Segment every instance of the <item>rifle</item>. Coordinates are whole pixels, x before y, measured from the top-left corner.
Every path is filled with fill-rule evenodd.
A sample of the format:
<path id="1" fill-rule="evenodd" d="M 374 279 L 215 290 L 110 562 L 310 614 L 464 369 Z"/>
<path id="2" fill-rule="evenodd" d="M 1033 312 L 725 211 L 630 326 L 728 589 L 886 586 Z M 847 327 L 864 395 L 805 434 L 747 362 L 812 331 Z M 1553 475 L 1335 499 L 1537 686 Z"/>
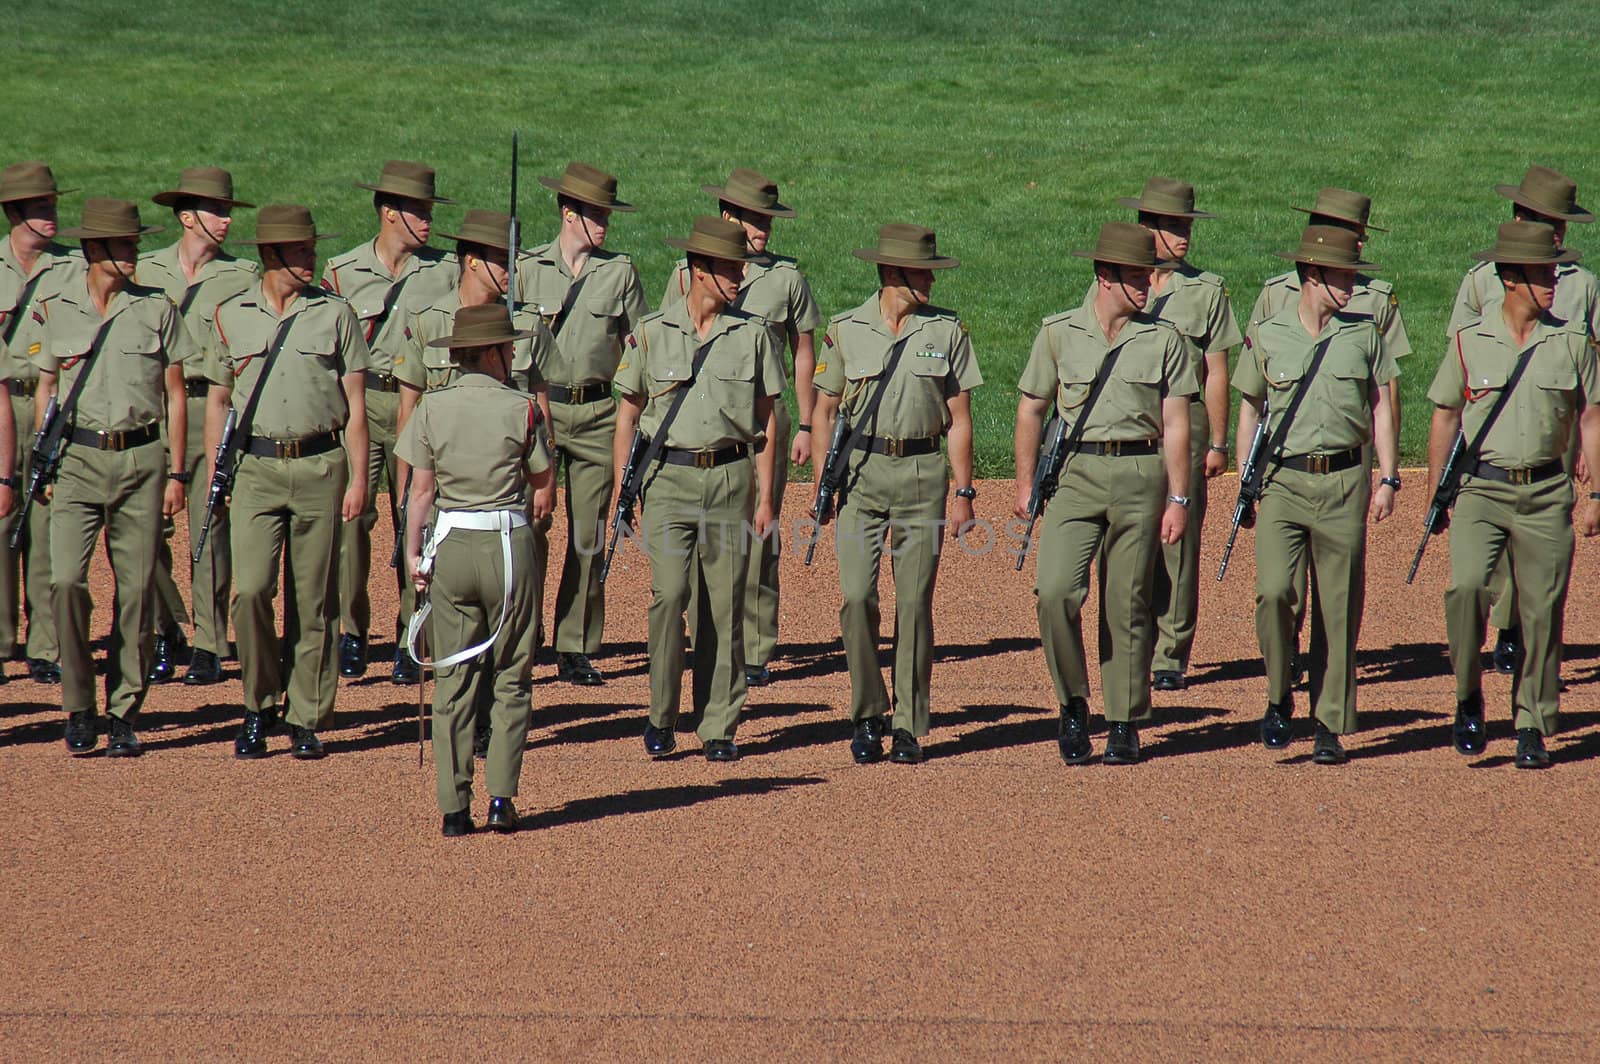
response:
<path id="1" fill-rule="evenodd" d="M 518 173 L 519 131 L 514 130 L 511 157 L 510 203 L 508 241 L 507 287 L 506 298 L 509 316 L 514 319 L 516 303 L 516 262 L 519 244 L 519 225 L 517 213 L 518 195 Z"/>
<path id="2" fill-rule="evenodd" d="M 1406 580 L 1407 585 L 1412 584 L 1421 562 L 1429 541 L 1441 528 L 1445 516 L 1454 505 L 1460 486 L 1466 449 L 1465 434 L 1458 431 L 1436 487 L 1424 523 L 1424 533 L 1412 561 Z"/>
<path id="3" fill-rule="evenodd" d="M 30 475 L 18 514 L 9 539 L 10 548 L 17 549 L 28 523 L 29 513 L 34 501 L 55 478 L 62 455 L 62 441 L 65 435 L 66 419 L 62 417 L 56 396 L 52 396 L 46 408 L 43 421 L 33 441 L 30 460 Z"/>
<path id="4" fill-rule="evenodd" d="M 1057 490 L 1060 472 L 1064 461 L 1066 436 L 1065 422 L 1060 416 L 1052 416 L 1042 441 L 1034 473 L 1028 506 L 1029 516 L 1024 540 L 1015 567 L 1018 572 L 1022 570 L 1036 521 Z"/>
<path id="5" fill-rule="evenodd" d="M 231 493 L 237 465 L 234 441 L 237 433 L 238 417 L 231 403 L 214 458 L 214 467 L 209 489 L 204 520 L 191 555 L 193 562 L 199 562 L 216 511 Z"/>
<path id="6" fill-rule="evenodd" d="M 414 471 L 408 467 L 407 476 L 396 511 L 395 530 L 395 541 L 389 562 L 391 569 L 398 569 L 400 565 L 405 529 L 407 525 L 409 506 L 409 497 Z"/>
<path id="7" fill-rule="evenodd" d="M 849 455 L 844 449 L 850 427 L 841 407 L 836 413 L 829 446 L 821 469 L 816 498 L 811 513 L 815 526 L 815 533 L 807 547 L 804 563 L 807 567 L 812 564 L 817 540 L 821 537 L 821 520 L 831 509 L 847 468 Z"/>
<path id="8" fill-rule="evenodd" d="M 634 507 L 637 501 L 645 472 L 643 458 L 649 443 L 642 435 L 642 429 L 636 428 L 631 444 L 626 465 L 622 474 L 616 509 L 611 522 L 608 547 L 599 575 L 600 584 L 604 586 L 617 550 L 624 526 L 632 524 Z"/>
<path id="9" fill-rule="evenodd" d="M 1239 530 L 1246 518 L 1250 516 L 1261 494 L 1265 471 L 1268 415 L 1267 405 L 1263 403 L 1255 433 L 1240 478 L 1240 488 L 1229 535 L 1223 554 L 1217 577 L 1219 582 L 1224 579 Z"/>

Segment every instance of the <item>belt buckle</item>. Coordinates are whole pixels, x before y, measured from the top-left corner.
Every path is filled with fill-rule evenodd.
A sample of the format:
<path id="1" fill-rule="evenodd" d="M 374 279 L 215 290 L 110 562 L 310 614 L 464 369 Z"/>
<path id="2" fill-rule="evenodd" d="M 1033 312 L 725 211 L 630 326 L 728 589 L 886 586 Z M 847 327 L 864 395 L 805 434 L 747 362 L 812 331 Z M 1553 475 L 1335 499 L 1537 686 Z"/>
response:
<path id="1" fill-rule="evenodd" d="M 297 439 L 292 441 L 281 442 L 278 446 L 279 458 L 300 458 L 300 454 L 302 441 Z"/>
<path id="2" fill-rule="evenodd" d="M 1507 470 L 1509 484 L 1523 486 L 1532 483 L 1532 476 L 1533 470 L 1530 468 L 1518 468 Z"/>
<path id="3" fill-rule="evenodd" d="M 906 453 L 906 441 L 902 439 L 889 439 L 885 438 L 885 453 L 890 456 L 897 457 L 903 457 Z"/>
<path id="4" fill-rule="evenodd" d="M 1117 457 L 1121 456 L 1123 447 L 1122 441 L 1108 441 L 1102 444 L 1102 456 L 1108 456 Z"/>
<path id="5" fill-rule="evenodd" d="M 98 432 L 98 449 L 105 451 L 113 451 L 122 449 L 121 445 L 123 433 L 115 431 L 107 431 L 103 430 Z"/>
<path id="6" fill-rule="evenodd" d="M 1307 473 L 1326 474 L 1330 472 L 1332 456 L 1324 454 L 1307 455 Z"/>
<path id="7" fill-rule="evenodd" d="M 700 469 L 709 469 L 714 468 L 715 464 L 716 452 L 712 451 L 695 451 L 694 454 L 694 467 Z"/>

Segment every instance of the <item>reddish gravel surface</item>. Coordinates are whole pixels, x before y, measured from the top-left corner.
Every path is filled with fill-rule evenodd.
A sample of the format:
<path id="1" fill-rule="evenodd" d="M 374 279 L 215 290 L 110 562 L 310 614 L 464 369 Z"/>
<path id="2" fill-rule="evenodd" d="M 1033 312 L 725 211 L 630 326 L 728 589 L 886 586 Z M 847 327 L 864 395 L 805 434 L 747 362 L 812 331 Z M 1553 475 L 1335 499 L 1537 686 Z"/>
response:
<path id="1" fill-rule="evenodd" d="M 519 804 L 532 829 L 511 837 L 439 838 L 432 765 L 416 767 L 416 691 L 390 685 L 381 644 L 370 676 L 344 686 L 325 762 L 294 763 L 278 735 L 265 762 L 232 761 L 238 673 L 218 688 L 156 688 L 144 713 L 145 757 L 122 762 L 65 755 L 57 692 L 12 677 L 0 691 L 0 788 L 7 810 L 0 1027 L 8 1060 L 112 1057 L 699 1059 L 1160 1057 L 1178 1059 L 1377 1057 L 1415 1059 L 1593 1057 L 1600 1026 L 1595 821 L 1599 636 L 1590 577 L 1570 598 L 1566 712 L 1549 773 L 1513 770 L 1506 677 L 1486 680 L 1496 730 L 1487 756 L 1467 762 L 1448 747 L 1453 690 L 1443 651 L 1444 544 L 1436 543 L 1414 588 L 1402 583 L 1425 501 L 1415 473 L 1398 518 L 1374 530 L 1361 661 L 1363 726 L 1342 769 L 1311 766 L 1308 733 L 1283 755 L 1254 742 L 1265 691 L 1252 628 L 1253 557 L 1246 532 L 1225 586 L 1213 582 L 1235 483 L 1219 481 L 1211 511 L 1201 632 L 1189 691 L 1159 696 L 1140 767 L 1063 767 L 1026 575 L 1002 555 L 948 554 L 939 584 L 933 734 L 923 767 L 850 763 L 834 566 L 786 561 L 781 654 L 771 687 L 751 692 L 737 765 L 709 766 L 686 728 L 677 758 L 653 764 L 644 757 L 646 564 L 630 553 L 616 571 L 604 689 L 558 686 L 542 660 Z M 982 485 L 980 517 L 1006 509 L 1010 484 Z M 1593 573 L 1598 552 L 1580 543 L 1578 571 Z M 792 487 L 786 514 L 804 510 L 803 492 Z"/>

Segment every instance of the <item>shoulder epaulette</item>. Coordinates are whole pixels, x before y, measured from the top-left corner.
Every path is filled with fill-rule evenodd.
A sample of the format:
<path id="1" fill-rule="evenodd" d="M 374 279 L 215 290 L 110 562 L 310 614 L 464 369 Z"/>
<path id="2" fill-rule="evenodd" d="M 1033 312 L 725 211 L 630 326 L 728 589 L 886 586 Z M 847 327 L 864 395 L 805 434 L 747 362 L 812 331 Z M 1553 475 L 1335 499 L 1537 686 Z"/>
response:
<path id="1" fill-rule="evenodd" d="M 1393 293 L 1394 287 L 1392 282 L 1379 278 L 1367 276 L 1362 274 L 1359 281 L 1372 291 L 1387 295 Z"/>
<path id="2" fill-rule="evenodd" d="M 1073 310 L 1066 310 L 1046 317 L 1042 319 L 1041 326 L 1047 326 L 1063 322 L 1071 316 L 1075 311 Z"/>

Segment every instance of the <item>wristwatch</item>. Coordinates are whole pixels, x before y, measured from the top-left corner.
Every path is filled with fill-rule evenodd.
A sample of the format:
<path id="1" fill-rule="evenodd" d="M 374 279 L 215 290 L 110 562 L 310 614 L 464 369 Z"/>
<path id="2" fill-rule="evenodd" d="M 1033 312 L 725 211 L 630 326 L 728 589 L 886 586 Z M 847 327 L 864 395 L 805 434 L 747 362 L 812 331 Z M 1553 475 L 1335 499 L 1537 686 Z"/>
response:
<path id="1" fill-rule="evenodd" d="M 1188 509 L 1191 504 L 1190 496 L 1170 494 L 1166 497 L 1168 502 L 1179 506 Z"/>
<path id="2" fill-rule="evenodd" d="M 1393 477 L 1384 477 L 1379 480 L 1380 486 L 1386 485 L 1391 487 L 1394 491 L 1398 492 L 1402 486 L 1400 477 L 1398 475 Z"/>
<path id="3" fill-rule="evenodd" d="M 16 476 L 9 476 L 5 477 L 0 477 L 0 486 L 8 487 L 14 490 L 20 487 L 20 478 Z"/>
<path id="4" fill-rule="evenodd" d="M 803 432 L 808 433 L 812 432 L 812 426 L 807 423 L 799 423 L 796 428 L 797 433 Z"/>
<path id="5" fill-rule="evenodd" d="M 955 497 L 973 501 L 977 495 L 976 488 L 970 487 L 965 487 L 957 488 L 954 493 Z"/>
<path id="6" fill-rule="evenodd" d="M 1225 455 L 1230 454 L 1230 447 L 1226 444 L 1221 444 L 1211 443 L 1209 446 L 1209 452 Z"/>
<path id="7" fill-rule="evenodd" d="M 190 472 L 186 471 L 168 471 L 166 477 L 168 480 L 187 485 L 191 482 L 192 476 Z"/>

